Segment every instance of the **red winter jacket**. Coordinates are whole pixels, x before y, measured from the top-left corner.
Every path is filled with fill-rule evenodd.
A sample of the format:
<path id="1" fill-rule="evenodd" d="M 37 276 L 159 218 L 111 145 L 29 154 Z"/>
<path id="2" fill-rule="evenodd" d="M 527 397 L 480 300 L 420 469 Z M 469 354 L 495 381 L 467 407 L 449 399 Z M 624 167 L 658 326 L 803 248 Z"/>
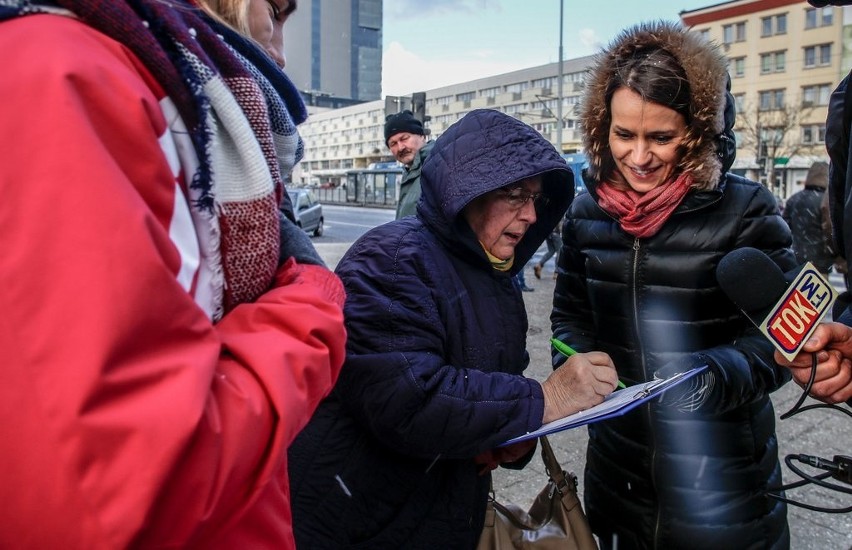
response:
<path id="1" fill-rule="evenodd" d="M 0 548 L 73 548 L 174 547 L 285 548 L 293 546 L 287 478 L 286 449 L 336 379 L 344 355 L 345 335 L 342 323 L 342 286 L 333 274 L 317 266 L 284 264 L 270 288 L 253 303 L 240 304 L 215 325 L 199 304 L 205 289 L 197 272 L 187 285 L 182 244 L 198 242 L 184 195 L 164 152 L 169 136 L 161 105 L 164 93 L 141 64 L 125 47 L 71 18 L 37 14 L 0 23 L 0 62 L 7 76 L 0 80 L 0 151 L 0 229 L 4 249 L 0 259 L 0 345 Z"/>

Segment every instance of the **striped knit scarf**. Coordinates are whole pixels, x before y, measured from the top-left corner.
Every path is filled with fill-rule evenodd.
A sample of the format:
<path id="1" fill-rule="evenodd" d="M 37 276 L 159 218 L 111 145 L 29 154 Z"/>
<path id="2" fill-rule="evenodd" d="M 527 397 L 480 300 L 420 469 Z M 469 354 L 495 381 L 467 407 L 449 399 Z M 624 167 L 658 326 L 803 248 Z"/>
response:
<path id="1" fill-rule="evenodd" d="M 210 314 L 215 320 L 240 303 L 253 301 L 270 286 L 278 264 L 278 206 L 284 190 L 282 181 L 302 155 L 303 147 L 295 126 L 306 118 L 305 107 L 295 87 L 264 52 L 232 30 L 212 21 L 188 0 L 58 0 L 52 1 L 0 0 L 0 20 L 35 13 L 62 13 L 73 16 L 130 49 L 160 83 L 183 121 L 197 159 L 183 166 L 189 186 L 192 215 L 214 291 Z"/>

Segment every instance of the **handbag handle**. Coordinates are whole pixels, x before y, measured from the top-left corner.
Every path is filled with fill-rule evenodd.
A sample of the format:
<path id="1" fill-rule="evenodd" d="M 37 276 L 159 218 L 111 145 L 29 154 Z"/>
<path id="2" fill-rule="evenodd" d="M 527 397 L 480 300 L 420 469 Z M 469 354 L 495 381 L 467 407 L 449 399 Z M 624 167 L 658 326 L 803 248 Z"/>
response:
<path id="1" fill-rule="evenodd" d="M 569 483 L 575 483 L 576 478 L 572 476 L 570 481 L 556 458 L 555 454 L 546 436 L 540 436 L 541 449 L 542 459 L 544 463 L 546 472 L 549 477 L 554 483 L 561 494 L 564 495 L 569 491 Z"/>

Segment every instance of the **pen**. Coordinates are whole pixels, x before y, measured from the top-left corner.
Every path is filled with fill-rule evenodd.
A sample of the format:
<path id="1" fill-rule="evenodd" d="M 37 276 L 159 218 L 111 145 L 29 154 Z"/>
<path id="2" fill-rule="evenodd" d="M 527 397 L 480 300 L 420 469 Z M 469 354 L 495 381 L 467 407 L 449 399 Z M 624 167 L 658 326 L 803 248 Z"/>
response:
<path id="1" fill-rule="evenodd" d="M 551 338 L 550 341 L 554 348 L 560 353 L 566 357 L 569 357 L 578 353 L 572 348 L 570 346 L 555 338 Z M 626 388 L 626 385 L 619 379 L 617 386 L 620 388 Z"/>

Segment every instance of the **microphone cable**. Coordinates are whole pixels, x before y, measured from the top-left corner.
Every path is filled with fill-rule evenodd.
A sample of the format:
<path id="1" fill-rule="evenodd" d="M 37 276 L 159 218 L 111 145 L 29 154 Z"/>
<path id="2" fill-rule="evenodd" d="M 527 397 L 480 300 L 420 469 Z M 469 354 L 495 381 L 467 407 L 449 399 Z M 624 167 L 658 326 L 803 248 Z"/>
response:
<path id="1" fill-rule="evenodd" d="M 767 489 L 767 496 L 794 506 L 814 511 L 826 513 L 847 513 L 852 512 L 852 505 L 840 508 L 830 508 L 811 504 L 787 498 L 779 493 L 773 493 L 772 491 L 785 491 L 812 484 L 830 490 L 846 494 L 852 494 L 852 457 L 840 455 L 835 455 L 833 461 L 817 456 L 793 453 L 785 456 L 785 463 L 791 471 L 798 475 L 801 479 L 795 482 Z M 800 397 L 790 410 L 780 415 L 780 419 L 786 419 L 809 410 L 820 409 L 833 409 L 852 417 L 852 411 L 834 404 L 820 403 L 802 406 L 809 394 L 815 381 L 817 362 L 816 354 L 812 355 L 812 368 L 809 379 Z M 826 471 L 812 476 L 799 467 L 796 462 Z M 850 485 L 847 487 L 826 481 L 830 477 Z"/>

